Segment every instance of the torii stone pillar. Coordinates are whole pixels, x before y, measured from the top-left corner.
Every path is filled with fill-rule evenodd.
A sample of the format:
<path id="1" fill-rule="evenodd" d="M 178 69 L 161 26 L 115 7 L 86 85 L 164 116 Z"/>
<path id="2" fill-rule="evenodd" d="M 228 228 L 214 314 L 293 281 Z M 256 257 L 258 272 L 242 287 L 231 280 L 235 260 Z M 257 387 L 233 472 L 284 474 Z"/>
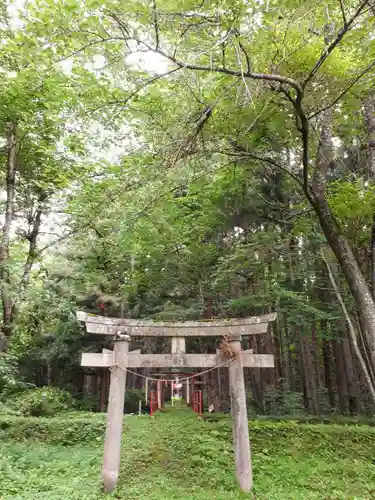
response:
<path id="1" fill-rule="evenodd" d="M 107 424 L 104 447 L 104 453 L 102 473 L 103 487 L 104 491 L 108 493 L 114 490 L 116 486 L 118 478 L 120 466 L 121 444 L 122 428 L 124 407 L 126 383 L 126 371 L 128 355 L 130 336 L 126 335 L 118 334 L 115 339 L 113 358 L 114 363 L 111 369 L 110 385 L 107 416 Z"/>
<path id="2" fill-rule="evenodd" d="M 249 435 L 245 385 L 244 380 L 243 364 L 241 344 L 241 337 L 233 337 L 229 339 L 232 352 L 236 355 L 234 362 L 229 365 L 229 379 L 230 389 L 231 411 L 233 422 L 233 438 L 237 479 L 239 483 L 240 487 L 243 491 L 250 492 L 252 487 L 252 474 L 251 453 Z"/>
<path id="3" fill-rule="evenodd" d="M 233 427 L 233 438 L 237 479 L 242 491 L 250 492 L 252 484 L 251 458 L 243 367 L 274 368 L 273 354 L 254 354 L 251 350 L 243 351 L 241 347 L 241 338 L 245 335 L 265 333 L 269 322 L 276 320 L 276 314 L 270 314 L 258 317 L 227 320 L 216 320 L 208 322 L 164 323 L 118 318 L 103 317 L 77 312 L 78 320 L 84 321 L 88 332 L 106 335 L 115 335 L 115 346 L 114 351 L 103 350 L 103 353 L 82 353 L 81 366 L 92 367 L 106 367 L 111 369 L 111 381 L 102 477 L 105 491 L 110 492 L 114 490 L 119 475 L 122 425 L 126 376 L 126 368 L 146 367 L 195 368 L 213 368 L 229 360 L 229 374 Z M 231 362 L 220 350 L 214 354 L 186 354 L 185 345 L 185 337 L 205 337 L 207 336 L 226 336 L 230 344 L 230 351 L 234 357 Z M 140 351 L 128 352 L 130 337 L 124 333 L 137 337 L 172 337 L 172 354 L 140 354 Z"/>

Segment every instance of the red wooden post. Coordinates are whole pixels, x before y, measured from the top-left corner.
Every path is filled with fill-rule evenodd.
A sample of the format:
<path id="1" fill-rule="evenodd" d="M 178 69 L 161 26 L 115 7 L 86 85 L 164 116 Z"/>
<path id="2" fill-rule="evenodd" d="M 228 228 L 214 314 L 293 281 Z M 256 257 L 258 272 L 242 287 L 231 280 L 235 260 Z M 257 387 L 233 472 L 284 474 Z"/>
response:
<path id="1" fill-rule="evenodd" d="M 152 390 L 150 393 L 150 416 L 152 416 L 154 411 L 154 393 Z"/>
<path id="2" fill-rule="evenodd" d="M 202 416 L 203 405 L 202 402 L 202 391 L 201 390 L 193 392 L 192 397 L 192 407 L 194 412 L 199 415 Z"/>

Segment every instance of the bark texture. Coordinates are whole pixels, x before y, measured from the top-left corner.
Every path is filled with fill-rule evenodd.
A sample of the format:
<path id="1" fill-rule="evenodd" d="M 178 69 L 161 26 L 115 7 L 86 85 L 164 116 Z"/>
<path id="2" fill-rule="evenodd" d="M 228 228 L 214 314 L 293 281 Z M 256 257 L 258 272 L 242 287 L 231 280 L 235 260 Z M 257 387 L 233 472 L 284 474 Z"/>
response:
<path id="1" fill-rule="evenodd" d="M 3 309 L 3 315 L 0 336 L 0 352 L 4 351 L 6 347 L 7 341 L 11 334 L 13 315 L 13 305 L 11 297 L 10 282 L 10 277 L 8 267 L 10 240 L 12 225 L 14 216 L 15 193 L 17 148 L 16 125 L 13 121 L 9 126 L 7 136 L 7 151 L 6 193 L 5 216 L 5 221 L 2 230 L 2 234 L 0 246 L 0 277 L 1 297 Z"/>
<path id="2" fill-rule="evenodd" d="M 333 159 L 332 139 L 331 128 L 331 111 L 329 110 L 324 113 L 318 149 L 317 159 L 312 182 L 313 205 L 328 243 L 335 255 L 339 263 L 355 301 L 359 316 L 361 327 L 365 336 L 366 341 L 372 368 L 375 369 L 375 306 L 370 289 L 357 261 L 353 251 L 347 239 L 342 233 L 329 205 L 326 194 L 327 174 L 328 169 Z"/>

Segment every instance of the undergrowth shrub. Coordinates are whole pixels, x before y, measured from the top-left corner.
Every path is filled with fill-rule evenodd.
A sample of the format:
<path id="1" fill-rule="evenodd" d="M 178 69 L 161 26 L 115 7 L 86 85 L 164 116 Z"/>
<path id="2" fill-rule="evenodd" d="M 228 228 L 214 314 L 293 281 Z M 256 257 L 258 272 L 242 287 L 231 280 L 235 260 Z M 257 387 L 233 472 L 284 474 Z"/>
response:
<path id="1" fill-rule="evenodd" d="M 265 414 L 275 416 L 289 416 L 296 417 L 305 415 L 306 411 L 303 400 L 303 394 L 298 392 L 292 391 L 286 386 L 280 387 L 269 386 L 265 389 L 264 396 L 264 400 Z"/>
<path id="2" fill-rule="evenodd" d="M 14 355 L 7 353 L 0 353 L 0 394 L 3 398 L 10 394 L 27 388 L 34 387 L 32 384 L 29 384 L 20 379 L 19 372 L 18 360 Z"/>
<path id="3" fill-rule="evenodd" d="M 6 403 L 0 402 L 0 415 L 3 416 L 21 416 L 22 414 L 20 411 L 15 409 L 8 405 Z"/>
<path id="4" fill-rule="evenodd" d="M 140 402 L 141 400 L 144 405 L 145 397 L 145 393 L 143 390 L 137 389 L 128 389 L 126 392 L 125 397 L 124 412 L 127 413 L 137 413 L 139 408 L 139 400 Z"/>
<path id="5" fill-rule="evenodd" d="M 46 418 L 44 417 L 21 417 L 0 415 L 0 442 L 17 442 L 29 440 L 40 441 L 44 443 L 68 446 L 79 443 L 94 442 L 102 442 L 104 438 L 106 418 L 105 414 L 71 412 L 59 417 Z"/>
<path id="6" fill-rule="evenodd" d="M 63 445 L 71 445 L 82 442 L 95 442 L 102 443 L 104 438 L 106 422 L 106 415 L 102 413 L 70 412 L 59 416 L 50 418 L 40 417 L 22 417 L 11 415 L 0 415 L 0 442 L 33 440 L 47 443 Z M 329 438 L 336 448 L 339 441 L 343 447 L 346 443 L 349 449 L 356 442 L 363 442 L 372 457 L 375 444 L 375 429 L 368 425 L 359 425 L 363 422 L 356 422 L 348 418 L 339 425 L 328 422 L 322 423 L 300 422 L 296 420 L 282 421 L 270 421 L 265 418 L 249 422 L 249 429 L 252 442 L 265 445 L 275 439 L 287 442 L 299 437 L 307 440 L 311 446 L 325 447 L 325 437 Z M 212 415 L 207 415 L 208 422 L 203 422 L 192 415 L 184 415 L 183 410 L 174 408 L 173 412 L 177 415 L 175 419 L 171 421 L 170 411 L 157 413 L 155 418 L 164 420 L 166 434 L 170 433 L 176 426 L 185 432 L 190 429 L 195 441 L 200 441 L 206 432 L 232 442 L 232 429 L 230 419 L 227 415 L 217 413 Z M 144 418 L 148 421 L 148 417 L 135 417 L 124 418 L 124 435 L 130 426 L 139 425 L 134 423 Z"/>
<path id="7" fill-rule="evenodd" d="M 73 407 L 73 401 L 69 392 L 61 389 L 50 387 L 42 387 L 24 391 L 7 399 L 7 405 L 11 409 L 25 416 L 52 416 L 62 411 L 72 409 Z"/>
<path id="8" fill-rule="evenodd" d="M 92 412 L 97 410 L 98 408 L 98 397 L 95 395 L 88 394 L 90 395 L 82 395 L 77 397 L 74 401 L 74 406 L 75 410 L 88 412 Z"/>

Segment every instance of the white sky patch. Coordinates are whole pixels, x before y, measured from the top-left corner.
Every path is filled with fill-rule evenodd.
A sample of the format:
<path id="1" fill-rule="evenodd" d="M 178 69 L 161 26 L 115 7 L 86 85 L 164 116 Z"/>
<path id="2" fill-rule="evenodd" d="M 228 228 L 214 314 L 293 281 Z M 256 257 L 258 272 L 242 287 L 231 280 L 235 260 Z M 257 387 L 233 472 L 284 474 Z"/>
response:
<path id="1" fill-rule="evenodd" d="M 341 139 L 337 137 L 333 137 L 332 140 L 333 145 L 335 149 L 337 149 L 342 145 L 342 141 Z"/>
<path id="2" fill-rule="evenodd" d="M 94 54 L 92 65 L 95 70 L 98 70 L 104 67 L 107 63 L 107 61 L 105 57 L 101 54 L 96 54 L 95 56 Z"/>
<path id="3" fill-rule="evenodd" d="M 238 236 L 244 233 L 244 229 L 240 227 L 236 226 L 233 229 L 236 236 Z"/>
<path id="4" fill-rule="evenodd" d="M 135 52 L 125 57 L 126 64 L 134 68 L 152 73 L 160 74 L 164 73 L 168 71 L 169 64 L 168 60 L 159 54 L 156 54 L 150 51 L 145 53 L 143 52 Z"/>
<path id="5" fill-rule="evenodd" d="M 24 23 L 21 21 L 20 16 L 20 11 L 24 10 L 25 0 L 13 0 L 13 2 L 7 6 L 7 10 L 9 14 L 10 18 L 10 25 L 11 29 L 16 30 L 22 27 Z"/>
<path id="6" fill-rule="evenodd" d="M 105 57 L 101 54 L 95 54 L 92 58 L 92 60 L 85 63 L 84 66 L 86 70 L 96 73 L 102 69 L 107 65 L 107 61 Z"/>
<path id="7" fill-rule="evenodd" d="M 72 57 L 68 59 L 65 59 L 59 62 L 58 65 L 58 66 L 62 72 L 66 75 L 70 75 L 72 72 L 74 62 Z"/>

